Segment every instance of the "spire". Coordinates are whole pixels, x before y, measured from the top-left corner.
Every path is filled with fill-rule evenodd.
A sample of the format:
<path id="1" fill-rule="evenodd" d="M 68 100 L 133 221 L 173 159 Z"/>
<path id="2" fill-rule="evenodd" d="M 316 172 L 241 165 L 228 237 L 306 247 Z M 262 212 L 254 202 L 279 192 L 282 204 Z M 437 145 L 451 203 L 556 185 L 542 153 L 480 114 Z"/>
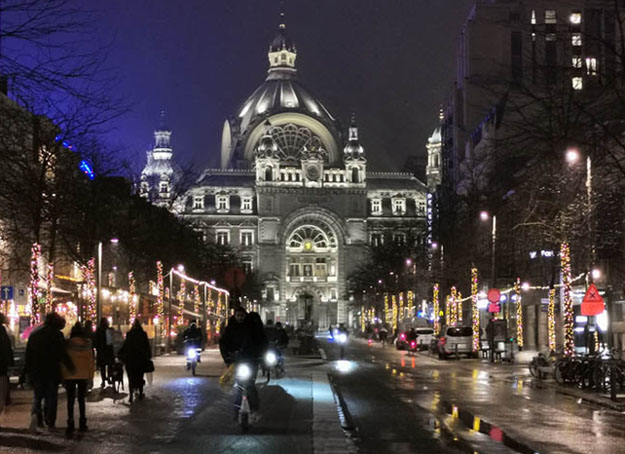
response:
<path id="1" fill-rule="evenodd" d="M 279 70 L 283 74 L 294 73 L 295 69 L 296 49 L 294 44 L 287 34 L 286 27 L 286 23 L 284 5 L 284 1 L 281 1 L 280 8 L 279 23 L 278 32 L 270 44 L 268 55 L 270 66 L 269 73 Z"/>
<path id="2" fill-rule="evenodd" d="M 358 135 L 358 130 L 355 113 L 352 113 L 351 123 L 350 124 L 348 136 L 348 142 L 344 149 L 344 153 L 346 158 L 355 159 L 361 159 L 364 152 L 364 148 L 360 145 Z"/>
<path id="3" fill-rule="evenodd" d="M 355 112 L 352 112 L 351 120 L 349 130 L 348 140 L 351 141 L 353 140 L 358 141 L 358 129 L 356 120 L 356 116 Z"/>
<path id="4" fill-rule="evenodd" d="M 158 126 L 154 133 L 155 141 L 155 145 L 154 150 L 159 149 L 171 153 L 172 149 L 171 144 L 171 129 L 167 125 L 167 120 L 166 111 L 164 108 L 160 113 L 160 117 L 159 121 Z"/>
<path id="5" fill-rule="evenodd" d="M 160 118 L 157 131 L 168 131 L 170 130 L 168 126 L 167 125 L 167 117 L 166 110 L 162 109 L 160 113 Z"/>

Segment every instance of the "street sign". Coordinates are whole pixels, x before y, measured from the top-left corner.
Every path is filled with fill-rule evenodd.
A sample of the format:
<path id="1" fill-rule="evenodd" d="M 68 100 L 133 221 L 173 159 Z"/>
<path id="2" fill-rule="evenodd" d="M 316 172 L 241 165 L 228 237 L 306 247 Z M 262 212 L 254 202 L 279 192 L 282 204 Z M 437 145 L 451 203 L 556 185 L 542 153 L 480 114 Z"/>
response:
<path id="1" fill-rule="evenodd" d="M 499 302 L 501 297 L 501 293 L 498 289 L 494 288 L 493 288 L 488 291 L 487 295 L 487 299 L 492 303 L 497 303 Z"/>
<path id="2" fill-rule="evenodd" d="M 14 299 L 14 288 L 11 286 L 1 286 L 0 289 L 0 299 L 7 301 L 10 300 Z"/>
<path id="3" fill-rule="evenodd" d="M 604 301 L 599 292 L 595 284 L 590 284 L 590 285 L 582 301 L 581 308 L 581 315 L 590 316 L 597 315 L 601 313 L 605 310 Z"/>

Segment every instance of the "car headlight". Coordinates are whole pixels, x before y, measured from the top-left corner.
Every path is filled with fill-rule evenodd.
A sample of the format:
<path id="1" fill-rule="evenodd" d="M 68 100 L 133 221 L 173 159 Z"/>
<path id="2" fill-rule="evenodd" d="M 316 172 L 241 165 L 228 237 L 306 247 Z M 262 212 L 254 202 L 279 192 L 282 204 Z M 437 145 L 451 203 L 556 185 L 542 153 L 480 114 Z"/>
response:
<path id="1" fill-rule="evenodd" d="M 187 351 L 187 357 L 190 359 L 195 359 L 197 356 L 197 352 L 195 348 L 189 348 Z"/>
<path id="2" fill-rule="evenodd" d="M 268 366 L 274 366 L 277 362 L 277 357 L 275 353 L 270 351 L 269 353 L 268 351 L 265 357 L 265 361 Z"/>
<path id="3" fill-rule="evenodd" d="M 344 333 L 340 333 L 338 337 L 339 342 L 342 343 L 346 343 L 347 339 L 347 335 Z"/>
<path id="4" fill-rule="evenodd" d="M 250 379 L 251 375 L 251 368 L 246 364 L 241 364 L 237 367 L 236 372 L 236 378 L 242 380 L 246 380 Z"/>

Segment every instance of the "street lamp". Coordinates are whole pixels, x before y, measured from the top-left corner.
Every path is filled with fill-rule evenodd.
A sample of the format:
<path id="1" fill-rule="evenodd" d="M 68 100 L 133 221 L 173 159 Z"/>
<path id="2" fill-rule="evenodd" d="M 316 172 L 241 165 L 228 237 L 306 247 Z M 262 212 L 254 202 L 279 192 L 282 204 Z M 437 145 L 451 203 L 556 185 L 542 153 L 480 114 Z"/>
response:
<path id="1" fill-rule="evenodd" d="M 591 261 L 589 269 L 593 269 L 595 252 L 592 228 L 592 166 L 591 155 L 586 155 L 586 181 L 585 183 L 587 195 L 587 226 L 591 251 L 590 260 Z M 566 160 L 569 165 L 573 165 L 579 162 L 582 156 L 580 151 L 577 148 L 571 147 L 566 150 L 565 157 Z"/>
<path id="2" fill-rule="evenodd" d="M 97 285 L 96 294 L 96 323 L 98 323 L 101 318 L 102 314 L 101 292 L 102 282 L 102 264 L 103 242 L 99 240 L 98 245 L 97 256 L 98 254 L 97 266 L 96 281 L 97 279 L 96 287 Z M 109 240 L 111 244 L 116 245 L 120 242 L 118 238 L 113 238 Z"/>
<path id="3" fill-rule="evenodd" d="M 496 243 L 496 217 L 494 214 L 492 217 L 491 246 L 492 244 L 491 255 L 491 275 L 492 287 L 496 287 L 495 270 L 495 265 Z M 490 219 L 490 214 L 486 211 L 480 211 L 480 218 L 484 223 Z"/>

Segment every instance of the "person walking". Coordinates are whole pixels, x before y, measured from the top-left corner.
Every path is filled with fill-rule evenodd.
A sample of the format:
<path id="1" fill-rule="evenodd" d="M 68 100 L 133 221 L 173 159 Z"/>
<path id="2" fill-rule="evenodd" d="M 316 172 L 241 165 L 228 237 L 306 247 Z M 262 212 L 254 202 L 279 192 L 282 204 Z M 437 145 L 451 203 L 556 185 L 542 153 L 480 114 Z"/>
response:
<path id="1" fill-rule="evenodd" d="M 3 327 L 6 323 L 6 316 L 2 313 L 0 313 L 0 415 L 8 401 L 9 385 L 9 377 L 8 370 L 14 363 L 14 358 L 11 340 L 8 335 L 7 330 Z"/>
<path id="2" fill-rule="evenodd" d="M 118 354 L 125 366 L 129 383 L 129 403 L 133 402 L 135 392 L 138 392 L 138 398 L 143 399 L 144 395 L 143 391 L 144 381 L 143 376 L 145 372 L 152 372 L 153 368 L 149 367 L 151 364 L 151 351 L 147 334 L 143 329 L 140 320 L 137 318 L 128 332 L 125 340 Z"/>
<path id="3" fill-rule="evenodd" d="M 101 379 L 101 388 L 105 388 L 106 384 L 110 380 L 109 373 L 109 368 L 114 362 L 113 336 L 113 332 L 109 325 L 108 320 L 103 316 L 95 333 L 95 347 L 97 355 L 96 358 L 97 367 L 99 368 Z"/>
<path id="4" fill-rule="evenodd" d="M 29 428 L 31 432 L 36 432 L 37 427 L 43 427 L 44 421 L 50 431 L 54 431 L 57 411 L 58 389 L 61 378 L 61 371 L 60 364 L 63 363 L 69 371 L 74 372 L 74 365 L 66 350 L 64 337 L 61 331 L 65 325 L 65 319 L 54 311 L 47 314 L 43 325 L 34 329 L 28 339 L 25 355 L 25 372 L 28 376 L 33 387 L 34 397 L 31 412 L 31 419 Z"/>
<path id="5" fill-rule="evenodd" d="M 67 342 L 67 352 L 75 367 L 75 371 L 71 372 L 62 366 L 62 371 L 67 397 L 67 410 L 68 416 L 66 434 L 70 437 L 74 431 L 74 405 L 77 396 L 79 411 L 79 431 L 88 431 L 87 423 L 85 399 L 88 381 L 93 379 L 94 371 L 94 358 L 91 340 L 80 323 L 78 321 L 72 328 L 69 339 Z"/>

